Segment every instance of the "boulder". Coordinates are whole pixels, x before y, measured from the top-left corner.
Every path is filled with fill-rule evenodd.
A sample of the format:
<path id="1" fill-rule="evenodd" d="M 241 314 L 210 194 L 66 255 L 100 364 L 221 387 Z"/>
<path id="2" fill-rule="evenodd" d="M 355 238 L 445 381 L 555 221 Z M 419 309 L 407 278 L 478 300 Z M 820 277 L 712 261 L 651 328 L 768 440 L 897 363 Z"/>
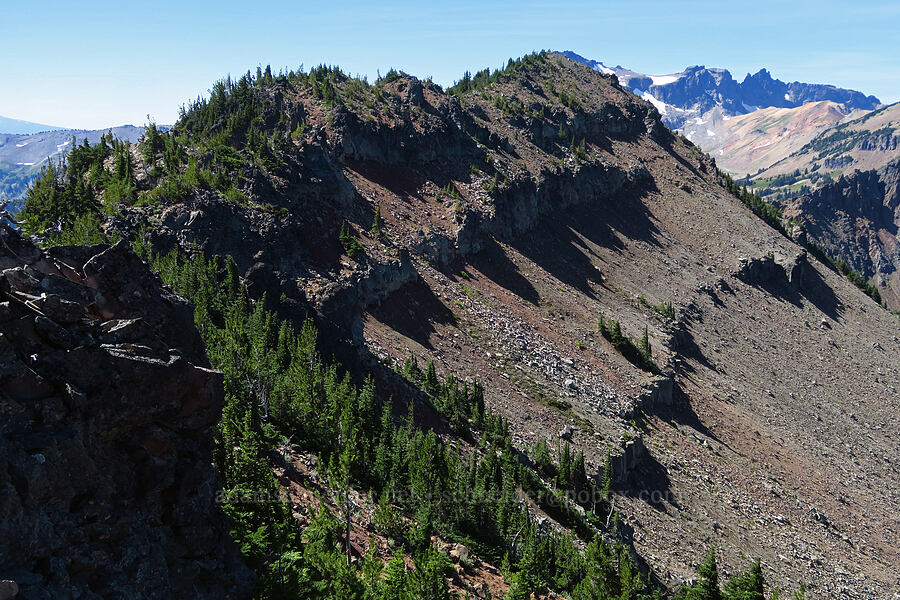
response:
<path id="1" fill-rule="evenodd" d="M 77 302 L 66 300 L 55 294 L 43 294 L 39 299 L 32 301 L 33 305 L 47 317 L 58 323 L 65 325 L 74 323 L 81 319 L 84 315 L 84 310 L 82 305 Z"/>
<path id="2" fill-rule="evenodd" d="M 468 548 L 462 544 L 458 543 L 450 550 L 449 555 L 452 560 L 459 563 L 467 563 L 470 559 L 470 554 Z"/>
<path id="3" fill-rule="evenodd" d="M 28 293 L 34 293 L 40 289 L 40 281 L 33 276 L 33 270 L 23 266 L 5 269 L 2 274 L 9 287 L 12 291 Z"/>

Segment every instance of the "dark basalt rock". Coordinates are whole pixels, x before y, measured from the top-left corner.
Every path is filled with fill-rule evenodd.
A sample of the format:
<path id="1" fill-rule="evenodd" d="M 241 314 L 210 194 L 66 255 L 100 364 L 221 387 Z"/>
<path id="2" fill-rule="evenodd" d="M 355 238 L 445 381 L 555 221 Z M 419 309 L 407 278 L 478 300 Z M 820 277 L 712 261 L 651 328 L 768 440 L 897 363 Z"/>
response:
<path id="1" fill-rule="evenodd" d="M 212 428 L 220 417 L 223 395 L 221 374 L 209 369 L 187 302 L 168 291 L 127 246 L 59 249 L 43 254 L 12 230 L 3 229 L 0 262 L 7 270 L 0 291 L 0 503 L 0 578 L 22 598 L 248 598 L 255 582 L 230 539 L 225 516 L 215 503 L 219 482 L 211 464 Z"/>

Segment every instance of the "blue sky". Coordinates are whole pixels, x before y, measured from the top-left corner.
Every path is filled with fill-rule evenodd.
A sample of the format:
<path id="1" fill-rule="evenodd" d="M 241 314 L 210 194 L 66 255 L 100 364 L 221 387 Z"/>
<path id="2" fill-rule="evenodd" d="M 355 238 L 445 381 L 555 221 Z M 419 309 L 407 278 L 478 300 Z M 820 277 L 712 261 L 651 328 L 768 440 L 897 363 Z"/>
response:
<path id="1" fill-rule="evenodd" d="M 737 79 L 766 66 L 779 79 L 831 84 L 858 89 L 890 102 L 900 98 L 900 1 L 768 1 L 749 2 L 636 0 L 631 2 L 499 2 L 458 0 L 448 3 L 414 1 L 368 3 L 351 1 L 312 2 L 160 0 L 150 3 L 97 0 L 2 3 L 0 9 L 0 115 L 67 127 L 97 128 L 128 123 L 142 124 L 149 113 L 160 124 L 176 120 L 179 106 L 207 90 L 219 78 L 271 63 L 274 68 L 337 64 L 347 71 L 374 77 L 392 67 L 447 85 L 466 71 L 499 66 L 508 59 L 538 49 L 569 49 L 611 65 L 619 64 L 650 75 L 676 72 L 693 63 L 728 68 Z"/>

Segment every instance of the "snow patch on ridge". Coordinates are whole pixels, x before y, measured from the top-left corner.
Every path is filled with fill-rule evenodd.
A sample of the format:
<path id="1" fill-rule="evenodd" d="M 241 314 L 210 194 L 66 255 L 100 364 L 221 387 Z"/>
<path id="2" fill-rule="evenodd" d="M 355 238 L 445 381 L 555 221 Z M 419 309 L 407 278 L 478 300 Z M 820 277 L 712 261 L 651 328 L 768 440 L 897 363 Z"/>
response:
<path id="1" fill-rule="evenodd" d="M 669 84 L 675 82 L 682 77 L 679 75 L 663 75 L 659 76 L 650 76 L 653 82 L 653 85 L 658 85 L 660 86 Z"/>
<path id="2" fill-rule="evenodd" d="M 645 100 L 649 102 L 663 115 L 667 114 L 667 110 L 668 106 L 667 104 L 657 99 L 651 94 L 648 92 L 639 90 L 636 88 L 631 91 Z"/>

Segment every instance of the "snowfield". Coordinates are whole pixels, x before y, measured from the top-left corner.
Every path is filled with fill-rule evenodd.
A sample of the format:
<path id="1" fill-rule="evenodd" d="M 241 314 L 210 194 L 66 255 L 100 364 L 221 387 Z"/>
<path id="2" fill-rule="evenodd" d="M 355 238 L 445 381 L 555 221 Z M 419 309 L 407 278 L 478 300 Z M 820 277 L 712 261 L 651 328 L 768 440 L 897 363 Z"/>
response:
<path id="1" fill-rule="evenodd" d="M 650 76 L 653 82 L 653 85 L 657 85 L 661 86 L 673 83 L 682 77 L 679 75 L 662 75 L 660 76 Z"/>
<path id="2" fill-rule="evenodd" d="M 641 91 L 635 88 L 631 91 L 637 95 L 645 100 L 649 102 L 663 115 L 667 114 L 667 109 L 669 105 L 657 99 L 651 94 L 645 91 Z"/>

